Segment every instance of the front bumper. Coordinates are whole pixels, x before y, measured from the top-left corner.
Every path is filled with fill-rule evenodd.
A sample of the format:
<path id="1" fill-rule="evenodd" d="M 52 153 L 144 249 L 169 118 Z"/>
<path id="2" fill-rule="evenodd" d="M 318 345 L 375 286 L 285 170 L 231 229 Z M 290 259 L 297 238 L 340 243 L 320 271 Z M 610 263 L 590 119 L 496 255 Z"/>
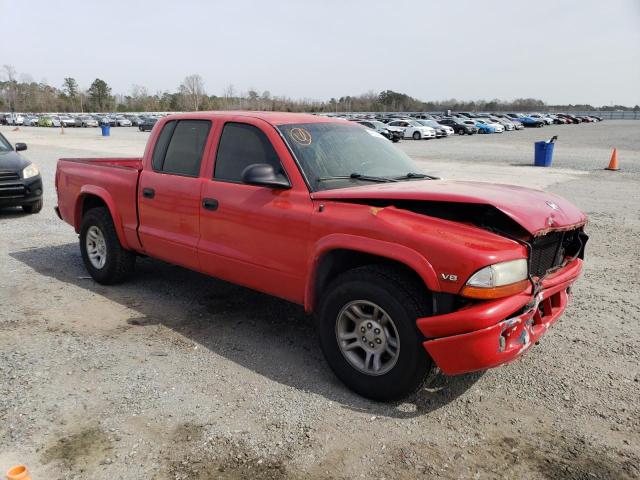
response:
<path id="1" fill-rule="evenodd" d="M 530 289 L 521 294 L 496 300 L 483 302 L 451 313 L 418 319 L 417 324 L 419 329 L 428 340 L 422 344 L 436 364 L 445 374 L 454 375 L 495 367 L 513 361 L 530 348 L 562 314 L 570 298 L 570 288 L 580 275 L 582 268 L 582 259 L 575 259 L 563 268 L 551 275 L 542 282 L 542 288 L 534 298 Z"/>
<path id="2" fill-rule="evenodd" d="M 34 203 L 42 198 L 43 190 L 41 175 L 38 176 L 27 179 L 20 179 L 8 182 L 0 182 L 0 207 L 7 207 L 27 205 Z"/>

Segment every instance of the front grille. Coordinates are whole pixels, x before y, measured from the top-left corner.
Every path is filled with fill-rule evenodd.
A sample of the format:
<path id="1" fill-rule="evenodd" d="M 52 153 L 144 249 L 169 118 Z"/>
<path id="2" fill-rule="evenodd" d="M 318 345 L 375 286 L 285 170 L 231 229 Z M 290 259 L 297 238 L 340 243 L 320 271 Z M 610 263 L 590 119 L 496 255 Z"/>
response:
<path id="1" fill-rule="evenodd" d="M 537 277 L 542 277 L 550 270 L 561 265 L 565 258 L 576 256 L 582 258 L 584 247 L 587 237 L 581 230 L 577 229 L 564 232 L 551 232 L 543 236 L 534 239 L 531 244 L 530 275 Z"/>
<path id="2" fill-rule="evenodd" d="M 24 186 L 19 184 L 5 184 L 0 186 L 0 196 L 5 198 L 10 197 L 21 197 L 26 194 L 26 190 Z"/>
<path id="3" fill-rule="evenodd" d="M 4 181 L 17 180 L 19 179 L 19 174 L 16 172 L 14 172 L 0 171 L 0 181 Z"/>
<path id="4" fill-rule="evenodd" d="M 530 263 L 530 271 L 531 275 L 539 277 L 543 276 L 547 271 L 558 265 L 562 262 L 562 257 L 559 253 L 563 235 L 563 232 L 551 232 L 543 236 L 535 239 L 532 243 L 532 247 Z"/>

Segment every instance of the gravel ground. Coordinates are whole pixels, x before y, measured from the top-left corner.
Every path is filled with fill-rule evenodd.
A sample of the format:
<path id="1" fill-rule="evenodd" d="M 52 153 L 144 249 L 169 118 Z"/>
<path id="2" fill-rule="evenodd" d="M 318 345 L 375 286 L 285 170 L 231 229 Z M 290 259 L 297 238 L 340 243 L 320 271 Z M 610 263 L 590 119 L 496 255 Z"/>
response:
<path id="1" fill-rule="evenodd" d="M 46 184 L 45 210 L 33 217 L 14 210 L 0 210 L 0 428 L 0 472 L 17 463 L 26 463 L 37 479 L 190 479 L 415 478 L 624 479 L 640 477 L 640 272 L 638 268 L 640 247 L 640 122 L 611 122 L 576 126 L 564 126 L 495 135 L 400 143 L 400 147 L 424 162 L 425 168 L 446 176 L 534 185 L 566 196 L 588 213 L 590 221 L 585 274 L 576 286 L 574 301 L 558 324 L 521 361 L 482 373 L 457 377 L 434 376 L 425 389 L 401 403 L 379 404 L 357 397 L 339 383 L 323 361 L 312 325 L 300 307 L 148 258 L 139 262 L 136 276 L 126 285 L 105 288 L 93 282 L 84 270 L 73 229 L 55 218 L 53 179 L 57 157 L 141 154 L 147 136 L 132 129 L 113 129 L 111 139 L 99 138 L 96 130 L 20 129 L 0 128 L 11 141 L 28 141 L 27 155 L 41 167 Z M 532 140 L 549 136 L 558 129 L 557 168 L 541 169 L 519 165 L 531 162 Z M 623 172 L 604 172 L 614 137 L 619 148 Z"/>

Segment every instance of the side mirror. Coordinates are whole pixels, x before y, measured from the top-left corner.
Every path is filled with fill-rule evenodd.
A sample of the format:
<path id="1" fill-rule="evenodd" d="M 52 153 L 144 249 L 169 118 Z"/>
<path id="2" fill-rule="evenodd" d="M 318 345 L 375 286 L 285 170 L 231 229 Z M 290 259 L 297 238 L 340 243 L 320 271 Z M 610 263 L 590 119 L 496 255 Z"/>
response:
<path id="1" fill-rule="evenodd" d="M 291 186 L 288 180 L 283 174 L 277 173 L 272 165 L 267 163 L 259 163 L 257 164 L 252 164 L 245 168 L 242 174 L 242 181 L 247 184 L 267 187 L 275 189 L 289 189 Z"/>
<path id="2" fill-rule="evenodd" d="M 16 152 L 21 151 L 27 150 L 27 145 L 24 143 L 16 143 L 15 146 L 15 150 Z"/>

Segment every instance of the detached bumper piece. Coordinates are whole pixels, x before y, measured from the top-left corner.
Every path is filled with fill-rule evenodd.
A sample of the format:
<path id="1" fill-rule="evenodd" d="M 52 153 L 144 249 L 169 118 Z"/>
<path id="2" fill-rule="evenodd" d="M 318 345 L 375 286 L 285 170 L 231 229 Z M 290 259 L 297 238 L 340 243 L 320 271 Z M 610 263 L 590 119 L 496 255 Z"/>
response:
<path id="1" fill-rule="evenodd" d="M 542 289 L 534 299 L 531 292 L 493 301 L 484 302 L 448 314 L 418 319 L 417 326 L 426 337 L 431 339 L 424 342 L 423 345 L 437 365 L 445 374 L 454 375 L 495 367 L 513 361 L 529 349 L 564 312 L 570 296 L 570 287 L 578 277 L 582 269 L 582 260 L 577 259 L 543 281 Z"/>

